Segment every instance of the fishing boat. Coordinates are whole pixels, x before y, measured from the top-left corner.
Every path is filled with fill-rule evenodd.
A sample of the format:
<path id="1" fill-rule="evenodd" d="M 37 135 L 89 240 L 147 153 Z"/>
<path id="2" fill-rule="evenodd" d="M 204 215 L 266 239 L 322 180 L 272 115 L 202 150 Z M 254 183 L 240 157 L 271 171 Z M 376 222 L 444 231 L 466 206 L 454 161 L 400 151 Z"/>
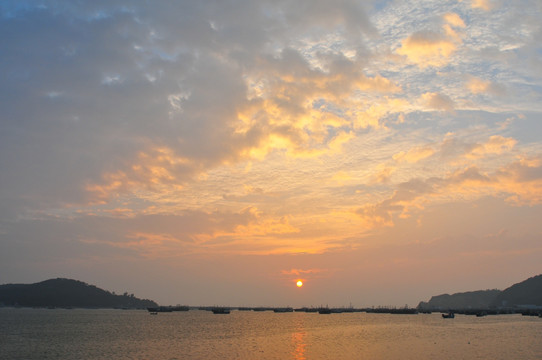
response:
<path id="1" fill-rule="evenodd" d="M 167 312 L 173 312 L 172 307 L 166 306 L 161 306 L 157 307 L 148 307 L 147 309 L 149 313 Z"/>
<path id="2" fill-rule="evenodd" d="M 276 313 L 280 313 L 293 312 L 293 308 L 289 307 L 284 307 L 280 308 L 275 308 L 272 310 Z"/>
<path id="3" fill-rule="evenodd" d="M 442 314 L 442 318 L 448 318 L 453 319 L 455 316 L 453 312 L 450 312 L 446 314 Z"/>
<path id="4" fill-rule="evenodd" d="M 332 312 L 332 310 L 330 308 L 326 307 L 327 308 L 322 308 L 318 309 L 318 313 L 321 314 L 331 314 Z"/>
<path id="5" fill-rule="evenodd" d="M 214 315 L 215 314 L 230 314 L 230 309 L 228 308 L 216 307 L 211 309 Z"/>

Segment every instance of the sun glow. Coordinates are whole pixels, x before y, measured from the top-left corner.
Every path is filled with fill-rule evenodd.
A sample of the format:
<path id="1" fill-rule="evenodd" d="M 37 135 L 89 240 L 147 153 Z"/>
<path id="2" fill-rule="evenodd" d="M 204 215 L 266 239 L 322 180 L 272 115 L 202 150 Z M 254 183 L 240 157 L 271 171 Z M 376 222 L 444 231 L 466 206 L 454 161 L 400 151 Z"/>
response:
<path id="1" fill-rule="evenodd" d="M 296 283 L 296 286 L 300 288 L 301 287 L 303 286 L 303 282 L 300 280 L 299 279 Z"/>

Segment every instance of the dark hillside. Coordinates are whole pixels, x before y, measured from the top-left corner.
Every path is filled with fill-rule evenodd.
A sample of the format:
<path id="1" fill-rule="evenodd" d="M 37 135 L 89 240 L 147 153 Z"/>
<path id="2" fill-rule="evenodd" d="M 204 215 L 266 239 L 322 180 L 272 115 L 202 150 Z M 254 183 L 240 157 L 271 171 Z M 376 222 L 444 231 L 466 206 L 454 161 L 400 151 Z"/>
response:
<path id="1" fill-rule="evenodd" d="M 515 284 L 501 292 L 496 298 L 493 304 L 497 306 L 514 307 L 520 305 L 533 305 L 542 306 L 542 275 L 538 275 L 530 278 L 522 282 Z"/>
<path id="2" fill-rule="evenodd" d="M 434 296 L 427 302 L 420 302 L 418 308 L 422 310 L 436 310 L 459 309 L 486 309 L 494 302 L 496 297 L 500 294 L 500 290 L 483 290 L 479 291 L 476 291 L 460 293 L 456 293 L 452 295 L 446 294 Z"/>
<path id="3" fill-rule="evenodd" d="M 519 283 L 513 285 L 502 291 L 498 290 L 473 291 L 471 292 L 457 293 L 452 295 L 446 294 L 434 296 L 427 302 L 420 302 L 418 308 L 422 310 L 472 309 L 507 308 L 512 308 L 529 305 L 533 306 L 542 306 L 542 275 L 537 275 Z"/>
<path id="4" fill-rule="evenodd" d="M 117 295 L 80 281 L 75 280 L 58 278 L 59 279 L 52 279 L 33 284 L 12 284 L 0 285 L 0 304 L 7 306 L 40 307 L 72 307 L 95 308 L 143 308 L 157 306 L 155 301 L 138 299 L 132 294 Z"/>

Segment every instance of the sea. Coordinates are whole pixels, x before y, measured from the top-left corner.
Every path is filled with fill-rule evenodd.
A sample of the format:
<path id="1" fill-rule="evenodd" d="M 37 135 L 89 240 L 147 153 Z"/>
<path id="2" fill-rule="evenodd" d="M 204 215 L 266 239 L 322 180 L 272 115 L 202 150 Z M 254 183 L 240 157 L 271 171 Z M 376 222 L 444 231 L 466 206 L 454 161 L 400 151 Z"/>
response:
<path id="1" fill-rule="evenodd" d="M 350 313 L 326 314 L 298 312 L 282 313 L 232 310 L 230 314 L 214 314 L 210 311 L 196 310 L 151 315 L 142 310 L 40 309 L 22 308 L 0 308 L 0 359 L 41 359 L 235 359 L 445 359 L 542 359 L 542 318 L 517 315 L 491 315 L 483 317 L 456 315 L 454 319 L 443 319 L 440 313 L 411 315 L 401 314 Z"/>

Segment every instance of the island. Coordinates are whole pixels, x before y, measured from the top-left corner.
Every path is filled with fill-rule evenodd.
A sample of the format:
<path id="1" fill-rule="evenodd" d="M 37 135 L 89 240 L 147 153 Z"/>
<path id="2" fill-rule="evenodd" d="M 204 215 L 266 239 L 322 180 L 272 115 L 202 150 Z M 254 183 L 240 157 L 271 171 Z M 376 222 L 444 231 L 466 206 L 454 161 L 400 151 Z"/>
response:
<path id="1" fill-rule="evenodd" d="M 135 309 L 144 309 L 159 306 L 156 302 L 146 299 L 140 299 L 131 294 L 125 293 L 122 295 L 117 295 L 113 293 L 77 280 L 62 278 L 52 279 L 32 284 L 10 284 L 0 285 L 0 306 L 36 307 L 57 308 L 112 308 Z"/>
<path id="2" fill-rule="evenodd" d="M 427 302 L 420 302 L 417 310 L 424 311 L 472 310 L 478 312 L 482 310 L 495 310 L 500 309 L 500 311 L 511 310 L 524 312 L 528 314 L 539 314 L 542 310 L 542 275 L 538 275 L 515 284 L 501 291 L 496 289 L 456 293 L 451 295 L 445 294 L 434 296 Z"/>

